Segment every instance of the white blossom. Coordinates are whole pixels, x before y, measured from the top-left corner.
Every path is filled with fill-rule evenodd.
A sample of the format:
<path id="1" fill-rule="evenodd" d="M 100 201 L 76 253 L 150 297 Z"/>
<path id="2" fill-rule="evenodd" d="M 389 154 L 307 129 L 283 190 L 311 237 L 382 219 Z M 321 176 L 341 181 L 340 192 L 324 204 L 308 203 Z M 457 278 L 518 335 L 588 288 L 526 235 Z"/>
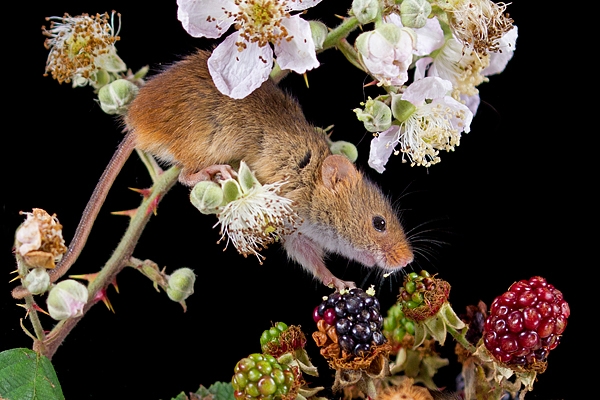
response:
<path id="1" fill-rule="evenodd" d="M 233 98 L 244 98 L 267 80 L 273 67 L 273 57 L 274 53 L 281 69 L 288 69 L 300 74 L 319 66 L 309 23 L 297 14 L 293 15 L 289 12 L 304 10 L 318 4 L 322 0 L 208 0 L 200 2 L 193 0 L 178 0 L 178 18 L 187 32 L 194 37 L 219 38 L 233 26 L 237 29 L 221 42 L 208 60 L 209 71 L 218 90 Z"/>

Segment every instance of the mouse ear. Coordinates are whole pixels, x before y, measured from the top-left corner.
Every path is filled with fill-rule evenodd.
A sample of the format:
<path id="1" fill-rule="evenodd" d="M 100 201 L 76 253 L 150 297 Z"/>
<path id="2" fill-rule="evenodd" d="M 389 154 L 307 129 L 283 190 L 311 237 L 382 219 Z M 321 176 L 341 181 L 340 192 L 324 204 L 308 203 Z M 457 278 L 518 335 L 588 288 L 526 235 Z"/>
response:
<path id="1" fill-rule="evenodd" d="M 322 178 L 324 186 L 330 189 L 335 189 L 336 185 L 340 182 L 358 178 L 359 172 L 347 157 L 340 155 L 330 155 L 323 161 L 322 170 Z"/>

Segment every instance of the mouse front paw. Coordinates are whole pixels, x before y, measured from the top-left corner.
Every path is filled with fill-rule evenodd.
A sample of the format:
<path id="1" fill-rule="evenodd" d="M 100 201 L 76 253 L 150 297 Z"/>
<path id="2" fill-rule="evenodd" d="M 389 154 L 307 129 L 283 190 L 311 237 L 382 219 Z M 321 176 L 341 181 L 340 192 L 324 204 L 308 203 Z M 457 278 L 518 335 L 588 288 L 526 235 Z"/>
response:
<path id="1" fill-rule="evenodd" d="M 224 164 L 212 165 L 194 173 L 184 170 L 180 173 L 179 180 L 182 184 L 192 187 L 198 183 L 198 182 L 211 180 L 217 182 L 221 180 L 231 179 L 237 176 L 237 174 L 230 165 Z"/>
<path id="2" fill-rule="evenodd" d="M 344 281 L 335 277 L 331 277 L 331 279 L 327 282 L 324 281 L 323 283 L 330 288 L 334 289 L 334 288 L 338 291 L 340 291 L 344 289 L 351 289 L 356 287 L 355 283 L 351 281 Z"/>

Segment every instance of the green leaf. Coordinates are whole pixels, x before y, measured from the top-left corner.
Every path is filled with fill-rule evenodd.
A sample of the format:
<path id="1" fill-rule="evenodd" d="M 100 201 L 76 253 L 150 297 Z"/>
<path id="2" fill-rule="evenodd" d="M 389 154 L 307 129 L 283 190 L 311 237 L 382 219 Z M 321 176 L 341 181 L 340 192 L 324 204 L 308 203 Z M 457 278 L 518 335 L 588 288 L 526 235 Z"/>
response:
<path id="1" fill-rule="evenodd" d="M 211 395 L 213 396 L 213 400 L 234 400 L 233 388 L 230 382 L 214 382 L 207 390 L 205 386 L 201 386 L 196 393 L 197 394 L 204 398 Z"/>
<path id="2" fill-rule="evenodd" d="M 26 348 L 16 348 L 4 351 L 0 353 L 0 395 L 3 399 L 12 400 L 64 400 L 64 396 L 55 371 L 49 359 L 46 357 Z"/>
<path id="3" fill-rule="evenodd" d="M 188 396 L 182 391 L 177 396 L 177 397 L 170 399 L 173 400 L 189 400 Z"/>

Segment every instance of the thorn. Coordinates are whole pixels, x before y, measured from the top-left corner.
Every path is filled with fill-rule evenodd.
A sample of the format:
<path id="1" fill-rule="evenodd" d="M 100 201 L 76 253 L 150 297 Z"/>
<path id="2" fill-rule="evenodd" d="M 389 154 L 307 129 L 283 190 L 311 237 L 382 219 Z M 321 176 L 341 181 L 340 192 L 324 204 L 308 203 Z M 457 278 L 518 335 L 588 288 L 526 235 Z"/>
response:
<path id="1" fill-rule="evenodd" d="M 307 72 L 303 73 L 304 80 L 307 88 L 309 88 L 308 77 L 307 78 L 307 73 L 305 73 Z"/>
<path id="2" fill-rule="evenodd" d="M 377 81 L 373 80 L 375 81 L 371 81 L 371 82 L 364 85 L 363 87 L 365 87 L 372 86 L 377 84 Z"/>
<path id="3" fill-rule="evenodd" d="M 111 212 L 112 215 L 118 215 L 127 216 L 131 218 L 133 218 L 135 215 L 137 211 L 137 209 L 130 209 L 132 210 L 127 210 L 121 211 Z"/>
<path id="4" fill-rule="evenodd" d="M 10 283 L 21 278 L 21 276 L 19 275 L 15 277 L 8 282 Z"/>
<path id="5" fill-rule="evenodd" d="M 148 207 L 147 213 L 153 212 L 152 213 L 156 216 L 157 214 L 157 210 L 158 204 L 160 200 L 160 196 L 157 196 L 151 203 Z"/>
<path id="6" fill-rule="evenodd" d="M 128 188 L 133 191 L 141 194 L 144 198 L 148 198 L 151 195 L 152 191 L 151 189 L 143 189 L 131 188 L 132 187 Z"/>
<path id="7" fill-rule="evenodd" d="M 41 312 L 49 316 L 51 315 L 46 311 L 41 308 L 35 303 L 33 304 L 33 308 L 37 311 Z"/>

